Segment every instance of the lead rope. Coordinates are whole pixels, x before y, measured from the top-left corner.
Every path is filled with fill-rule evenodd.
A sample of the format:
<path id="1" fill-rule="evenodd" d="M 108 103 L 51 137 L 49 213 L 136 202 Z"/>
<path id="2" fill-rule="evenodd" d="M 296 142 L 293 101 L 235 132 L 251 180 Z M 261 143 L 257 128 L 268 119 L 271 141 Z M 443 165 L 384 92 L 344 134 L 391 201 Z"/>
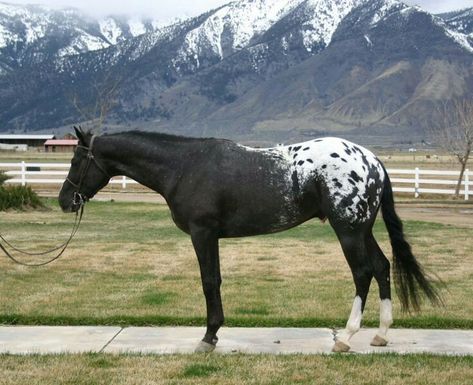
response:
<path id="1" fill-rule="evenodd" d="M 0 248 L 6 255 L 10 259 L 17 264 L 22 266 L 33 267 L 39 267 L 47 265 L 55 261 L 60 258 L 67 248 L 78 230 L 83 216 L 84 209 L 84 205 L 82 202 L 80 209 L 76 213 L 76 214 L 71 234 L 68 240 L 59 246 L 45 252 L 33 253 L 22 250 L 15 247 L 10 243 L 0 234 L 0 239 L 5 245 L 0 242 Z M 19 253 L 30 256 L 40 256 L 49 254 L 56 251 L 61 250 L 56 256 L 49 260 L 45 262 L 39 263 L 26 263 L 20 261 L 15 257 L 7 250 L 6 246 Z"/>
<path id="2" fill-rule="evenodd" d="M 77 147 L 87 151 L 87 163 L 81 174 L 78 185 L 66 177 L 66 181 L 79 190 L 73 194 L 73 203 L 80 206 L 80 210 L 76 211 L 75 221 L 74 222 L 70 237 L 65 243 L 48 251 L 33 253 L 15 247 L 10 243 L 0 234 L 0 248 L 6 255 L 10 259 L 19 265 L 31 267 L 39 267 L 47 265 L 53 262 L 62 256 L 78 230 L 82 219 L 85 203 L 90 199 L 79 192 L 83 181 L 92 161 L 96 164 L 96 165 L 106 176 L 110 178 L 106 171 L 98 162 L 95 158 L 92 152 L 94 141 L 97 136 L 93 135 L 90 142 L 89 147 L 79 146 Z M 54 258 L 42 263 L 25 263 L 20 261 L 11 254 L 7 249 L 7 247 L 21 254 L 31 256 L 40 256 L 49 254 L 59 250 L 59 253 Z"/>

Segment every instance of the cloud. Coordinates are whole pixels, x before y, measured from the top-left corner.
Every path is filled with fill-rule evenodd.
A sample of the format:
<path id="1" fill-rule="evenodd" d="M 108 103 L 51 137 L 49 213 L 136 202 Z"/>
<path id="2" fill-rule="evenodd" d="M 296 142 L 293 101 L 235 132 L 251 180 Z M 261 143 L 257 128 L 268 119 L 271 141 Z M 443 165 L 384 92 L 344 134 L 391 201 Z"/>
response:
<path id="1" fill-rule="evenodd" d="M 98 16 L 113 14 L 122 14 L 146 16 L 161 19 L 166 19 L 175 17 L 190 16 L 196 15 L 217 7 L 228 2 L 224 0 L 201 0 L 197 1 L 193 0 L 161 0 L 157 1 L 141 0 L 135 0 L 131 1 L 127 0 L 102 1 L 92 0 L 78 0 L 74 1 L 60 0 L 1 0 L 9 3 L 20 4 L 25 4 L 36 3 L 55 8 L 75 7 L 80 9 L 87 13 Z"/>
<path id="2" fill-rule="evenodd" d="M 161 0 L 157 1 L 141 0 L 116 0 L 112 1 L 108 0 L 103 1 L 93 0 L 77 0 L 73 1 L 61 0 L 2 0 L 11 3 L 23 4 L 35 2 L 57 8 L 68 7 L 74 7 L 79 8 L 90 14 L 98 16 L 103 16 L 112 13 L 116 14 L 143 15 L 163 20 L 167 20 L 172 18 L 194 16 L 227 3 L 231 0 Z M 473 7 L 473 0 L 405 0 L 406 3 L 420 6 L 428 11 L 435 13 L 459 9 L 467 7 Z"/>
<path id="3" fill-rule="evenodd" d="M 407 0 L 406 3 L 414 5 L 418 5 L 422 8 L 430 12 L 435 13 L 448 12 L 446 11 L 458 10 L 464 8 L 473 7 L 473 0 Z"/>

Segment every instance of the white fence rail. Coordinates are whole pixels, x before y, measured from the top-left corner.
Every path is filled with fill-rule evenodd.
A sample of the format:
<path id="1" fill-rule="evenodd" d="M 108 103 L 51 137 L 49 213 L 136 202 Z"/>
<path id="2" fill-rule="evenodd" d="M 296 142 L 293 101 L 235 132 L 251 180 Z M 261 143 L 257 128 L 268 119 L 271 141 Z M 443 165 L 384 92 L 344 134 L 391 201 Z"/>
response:
<path id="1" fill-rule="evenodd" d="M 433 194 L 454 195 L 460 173 L 459 171 L 437 170 L 425 170 L 418 168 L 412 170 L 400 169 L 389 169 L 388 172 L 394 187 L 393 190 L 397 192 L 413 193 L 416 198 L 420 197 L 423 194 Z M 460 194 L 465 200 L 469 200 L 469 196 L 473 194 L 473 172 L 467 169 L 464 173 L 463 178 L 461 183 Z"/>
<path id="2" fill-rule="evenodd" d="M 418 168 L 413 169 L 389 169 L 388 172 L 391 178 L 394 192 L 412 193 L 416 198 L 424 194 L 433 194 L 454 195 L 459 175 L 459 171 L 438 170 L 425 170 Z M 27 184 L 54 184 L 59 185 L 63 183 L 69 171 L 70 164 L 52 163 L 31 163 L 22 162 L 18 163 L 0 163 L 0 170 L 5 171 L 7 175 L 12 178 L 5 183 L 26 185 Z M 473 171 L 466 170 L 463 177 L 460 193 L 467 201 L 473 193 Z M 123 176 L 111 178 L 110 184 L 120 184 L 124 190 L 131 184 L 138 184 L 133 180 Z"/>
<path id="3" fill-rule="evenodd" d="M 5 183 L 12 184 L 20 184 L 24 186 L 27 184 L 37 184 L 46 185 L 53 184 L 58 185 L 63 184 L 69 171 L 70 164 L 54 163 L 31 163 L 22 162 L 18 163 L 0 163 L 0 170 L 5 171 L 5 174 L 10 177 Z M 109 183 L 119 185 L 125 190 L 129 184 L 138 184 L 137 182 L 124 176 L 112 178 Z"/>

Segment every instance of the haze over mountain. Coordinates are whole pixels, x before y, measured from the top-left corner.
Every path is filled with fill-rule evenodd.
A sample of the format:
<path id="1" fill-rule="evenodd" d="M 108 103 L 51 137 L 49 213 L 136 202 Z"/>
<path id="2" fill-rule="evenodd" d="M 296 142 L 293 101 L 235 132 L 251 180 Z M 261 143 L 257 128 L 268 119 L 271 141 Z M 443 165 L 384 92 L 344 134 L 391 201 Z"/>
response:
<path id="1" fill-rule="evenodd" d="M 473 8 L 435 16 L 419 8 L 394 0 L 239 0 L 193 18 L 165 26 L 151 20 L 130 20 L 114 17 L 96 21 L 74 9 L 54 11 L 38 6 L 14 6 L 0 3 L 0 131 L 28 131 L 58 128 L 80 122 L 104 94 L 114 100 L 105 125 L 109 130 L 139 128 L 199 136 L 209 135 L 258 140 L 283 140 L 321 134 L 386 136 L 393 141 L 420 136 L 439 119 L 438 106 L 452 97 L 473 97 Z"/>

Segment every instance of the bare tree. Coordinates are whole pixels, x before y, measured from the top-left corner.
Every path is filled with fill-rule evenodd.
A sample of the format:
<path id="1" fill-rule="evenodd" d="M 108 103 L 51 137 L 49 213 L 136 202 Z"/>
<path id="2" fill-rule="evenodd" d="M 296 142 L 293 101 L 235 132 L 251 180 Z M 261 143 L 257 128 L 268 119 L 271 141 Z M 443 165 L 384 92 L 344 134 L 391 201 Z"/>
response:
<path id="1" fill-rule="evenodd" d="M 473 99 L 454 99 L 454 100 L 444 103 L 439 112 L 441 117 L 439 124 L 432 131 L 435 141 L 444 149 L 454 156 L 460 165 L 460 173 L 457 185 L 455 191 L 455 197 L 458 198 L 460 194 L 461 186 L 466 168 L 473 149 Z"/>
<path id="2" fill-rule="evenodd" d="M 71 97 L 71 102 L 84 121 L 87 128 L 94 130 L 95 132 L 99 132 L 110 111 L 115 105 L 117 103 L 116 98 L 121 82 L 119 78 L 113 78 L 108 74 L 103 80 L 99 82 L 96 80 L 92 82 L 91 99 L 85 101 L 76 94 Z"/>

